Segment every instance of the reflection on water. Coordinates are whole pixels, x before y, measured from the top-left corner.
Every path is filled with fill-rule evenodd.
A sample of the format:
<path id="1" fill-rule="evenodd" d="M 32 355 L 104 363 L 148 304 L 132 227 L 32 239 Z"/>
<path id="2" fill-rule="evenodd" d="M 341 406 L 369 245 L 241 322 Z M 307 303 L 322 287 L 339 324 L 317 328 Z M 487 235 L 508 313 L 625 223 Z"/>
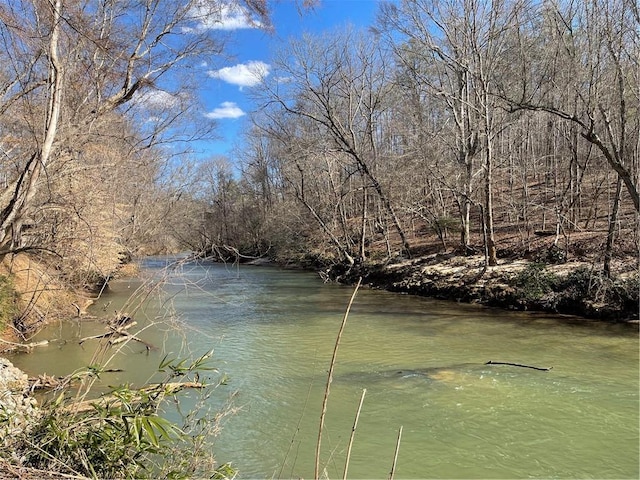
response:
<path id="1" fill-rule="evenodd" d="M 342 477 L 346 449 L 362 389 L 367 389 L 348 469 L 351 478 L 386 478 L 391 468 L 398 428 L 404 426 L 395 478 L 637 478 L 639 474 L 638 393 L 638 331 L 621 325 L 608 325 L 540 315 L 506 312 L 372 290 L 360 289 L 340 344 L 327 414 L 322 461 L 327 477 Z M 260 267 L 236 267 L 203 263 L 183 265 L 170 273 L 163 288 L 163 305 L 173 308 L 182 325 L 179 331 L 167 323 L 156 302 L 134 310 L 140 326 L 160 320 L 161 324 L 140 334 L 147 340 L 178 356 L 187 350 L 196 356 L 214 348 L 214 362 L 231 380 L 211 397 L 221 404 L 235 391 L 240 412 L 228 420 L 216 444 L 218 461 L 231 461 L 240 471 L 241 478 L 304 477 L 312 476 L 319 416 L 327 369 L 351 288 L 324 284 L 313 274 Z M 41 336 L 58 340 L 30 356 L 14 356 L 14 363 L 32 373 L 64 374 L 90 361 L 93 351 L 89 341 L 79 347 L 77 339 L 104 331 L 98 322 L 72 322 L 52 327 Z M 108 383 L 148 381 L 164 354 L 132 343 L 127 356 L 116 358 L 111 367 L 125 369 L 104 379 Z M 94 313 L 113 314 L 139 284 L 136 280 L 114 282 L 112 293 L 95 304 Z M 146 262 L 146 273 L 159 278 L 167 259 L 157 258 Z M 488 360 L 552 367 L 549 372 L 503 365 L 485 365 Z"/>

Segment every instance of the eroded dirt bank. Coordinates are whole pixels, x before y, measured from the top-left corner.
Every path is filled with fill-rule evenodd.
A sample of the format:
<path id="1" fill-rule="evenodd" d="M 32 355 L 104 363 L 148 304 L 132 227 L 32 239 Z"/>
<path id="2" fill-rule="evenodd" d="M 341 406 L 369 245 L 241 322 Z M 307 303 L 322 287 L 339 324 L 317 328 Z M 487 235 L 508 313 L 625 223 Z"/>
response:
<path id="1" fill-rule="evenodd" d="M 329 279 L 353 285 L 361 276 L 363 285 L 398 292 L 467 303 L 473 303 L 513 310 L 529 310 L 582 316 L 587 318 L 614 321 L 638 321 L 640 306 L 639 294 L 640 286 L 638 271 L 634 266 L 638 260 L 631 258 L 618 260 L 624 273 L 614 278 L 605 278 L 596 266 L 588 262 L 575 261 L 554 265 L 549 265 L 527 260 L 501 260 L 497 266 L 484 268 L 484 256 L 461 256 L 450 254 L 434 254 L 390 263 L 367 263 L 350 267 L 339 265 L 328 268 L 323 273 Z"/>

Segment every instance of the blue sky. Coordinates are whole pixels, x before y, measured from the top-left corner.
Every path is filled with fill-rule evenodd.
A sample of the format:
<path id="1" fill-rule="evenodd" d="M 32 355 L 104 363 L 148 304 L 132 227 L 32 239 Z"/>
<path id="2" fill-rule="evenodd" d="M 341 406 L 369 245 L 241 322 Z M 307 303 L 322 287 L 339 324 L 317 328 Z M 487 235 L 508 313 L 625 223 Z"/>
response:
<path id="1" fill-rule="evenodd" d="M 217 120 L 219 126 L 217 133 L 221 136 L 220 140 L 201 145 L 199 155 L 205 158 L 218 155 L 230 155 L 235 144 L 240 140 L 239 134 L 247 121 L 247 115 L 254 107 L 249 94 L 252 85 L 258 76 L 256 72 L 268 74 L 270 67 L 270 58 L 287 38 L 299 36 L 304 32 L 319 32 L 350 23 L 356 26 L 368 26 L 373 22 L 379 0 L 321 0 L 319 6 L 300 14 L 295 0 L 280 0 L 272 3 L 272 20 L 275 32 L 270 34 L 255 28 L 249 28 L 240 18 L 230 19 L 228 30 L 230 36 L 229 51 L 234 57 L 225 62 L 210 69 L 202 91 L 208 116 Z"/>

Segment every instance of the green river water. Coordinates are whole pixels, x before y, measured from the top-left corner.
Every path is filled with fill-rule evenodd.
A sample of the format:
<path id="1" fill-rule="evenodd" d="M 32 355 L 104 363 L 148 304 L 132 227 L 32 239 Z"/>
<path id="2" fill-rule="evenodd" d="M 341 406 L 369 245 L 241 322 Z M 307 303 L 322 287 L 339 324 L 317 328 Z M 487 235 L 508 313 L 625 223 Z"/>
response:
<path id="1" fill-rule="evenodd" d="M 394 478 L 639 478 L 639 348 L 637 326 L 611 325 L 571 318 L 509 312 L 366 289 L 359 290 L 341 340 L 329 398 L 321 460 L 324 477 L 342 478 L 347 447 L 362 390 L 367 389 L 355 436 L 349 467 L 349 478 L 387 478 L 392 467 L 399 427 L 403 428 Z M 195 357 L 214 349 L 212 364 L 230 377 L 226 384 L 218 387 L 208 401 L 218 409 L 234 394 L 233 405 L 240 410 L 227 419 L 214 447 L 219 462 L 231 462 L 239 471 L 239 478 L 312 478 L 323 392 L 337 334 L 353 288 L 323 283 L 315 274 L 264 267 L 185 264 L 167 276 L 163 289 L 164 306 L 171 306 L 182 326 L 167 325 L 155 299 L 133 313 L 139 328 L 156 321 L 160 323 L 137 334 L 162 349 L 150 352 L 134 341 L 108 365 L 125 372 L 105 374 L 105 382 L 142 384 L 151 378 L 165 352 Z M 104 332 L 104 324 L 84 320 L 50 326 L 38 336 L 52 341 L 29 355 L 12 355 L 12 362 L 29 373 L 65 374 L 90 363 L 98 340 L 77 344 L 80 338 Z M 94 315 L 113 315 L 140 284 L 140 280 L 118 280 L 93 308 Z M 145 261 L 144 275 L 159 277 L 168 260 L 160 258 Z M 550 371 L 485 364 L 488 360 L 551 367 Z"/>

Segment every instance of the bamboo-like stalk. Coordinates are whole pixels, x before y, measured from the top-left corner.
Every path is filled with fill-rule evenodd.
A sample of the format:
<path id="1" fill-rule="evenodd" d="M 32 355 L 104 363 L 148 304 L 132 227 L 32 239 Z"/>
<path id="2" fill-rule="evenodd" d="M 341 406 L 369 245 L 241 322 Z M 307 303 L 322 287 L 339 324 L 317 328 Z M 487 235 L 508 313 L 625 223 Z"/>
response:
<path id="1" fill-rule="evenodd" d="M 399 430 L 395 449 L 393 462 L 391 470 L 389 476 L 389 480 L 393 480 L 396 468 L 396 467 L 399 451 L 401 439 L 402 436 L 403 426 L 400 426 Z"/>
<path id="2" fill-rule="evenodd" d="M 320 461 L 321 441 L 329 394 L 330 392 L 330 385 L 332 381 L 333 372 L 336 361 L 338 348 L 348 317 L 352 305 L 361 283 L 362 278 L 359 278 L 351 297 L 343 318 L 336 340 L 330 365 L 327 377 L 327 381 L 324 394 L 321 412 L 315 459 L 314 479 L 319 480 Z"/>
<path id="3" fill-rule="evenodd" d="M 365 395 L 367 390 L 363 389 L 359 404 L 354 421 L 349 441 L 346 458 L 344 472 L 343 476 L 343 480 L 347 479 L 348 468 L 349 466 L 352 447 L 359 418 Z"/>

